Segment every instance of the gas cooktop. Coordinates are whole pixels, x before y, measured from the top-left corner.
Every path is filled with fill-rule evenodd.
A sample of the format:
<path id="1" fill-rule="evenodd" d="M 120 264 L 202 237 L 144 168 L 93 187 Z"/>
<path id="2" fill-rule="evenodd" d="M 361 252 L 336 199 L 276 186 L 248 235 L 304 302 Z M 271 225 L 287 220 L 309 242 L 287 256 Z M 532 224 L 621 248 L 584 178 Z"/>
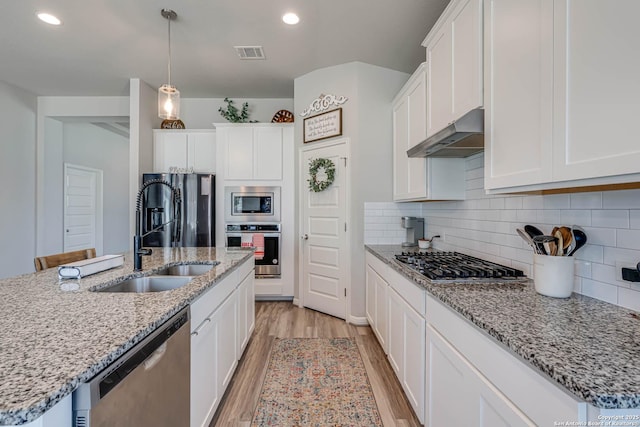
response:
<path id="1" fill-rule="evenodd" d="M 450 280 L 466 280 L 490 282 L 510 280 L 509 281 L 526 278 L 523 271 L 456 252 L 438 251 L 430 251 L 428 252 L 403 252 L 395 256 L 397 261 L 422 274 L 433 281 Z"/>

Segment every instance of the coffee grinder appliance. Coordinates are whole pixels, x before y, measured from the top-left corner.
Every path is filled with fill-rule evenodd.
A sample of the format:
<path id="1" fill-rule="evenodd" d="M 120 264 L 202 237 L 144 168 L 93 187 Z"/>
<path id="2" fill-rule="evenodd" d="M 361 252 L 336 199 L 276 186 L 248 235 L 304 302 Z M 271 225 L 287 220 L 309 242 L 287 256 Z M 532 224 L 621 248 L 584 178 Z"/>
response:
<path id="1" fill-rule="evenodd" d="M 401 224 L 402 228 L 406 229 L 406 241 L 401 245 L 404 247 L 418 246 L 418 239 L 424 238 L 424 218 L 420 218 L 408 216 L 401 217 Z"/>

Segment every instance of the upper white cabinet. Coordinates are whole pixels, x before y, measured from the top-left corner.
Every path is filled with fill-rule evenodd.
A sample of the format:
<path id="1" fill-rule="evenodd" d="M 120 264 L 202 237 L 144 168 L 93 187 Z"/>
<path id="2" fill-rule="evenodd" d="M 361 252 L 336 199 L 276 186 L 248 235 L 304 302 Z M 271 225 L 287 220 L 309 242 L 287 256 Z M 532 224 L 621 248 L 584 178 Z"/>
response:
<path id="1" fill-rule="evenodd" d="M 424 62 L 410 78 L 395 98 L 392 105 L 393 117 L 393 154 L 394 176 L 393 188 L 395 201 L 460 199 L 464 199 L 465 185 L 465 176 L 464 159 L 428 158 L 408 158 L 406 151 L 425 139 L 427 135 L 426 128 L 427 120 L 426 83 L 427 68 Z"/>
<path id="2" fill-rule="evenodd" d="M 224 166 L 224 179 L 229 180 L 283 180 L 283 141 L 285 129 L 282 125 L 265 124 L 233 125 L 216 124 L 218 139 L 223 158 L 226 159 Z"/>
<path id="3" fill-rule="evenodd" d="M 427 62 L 427 132 L 428 137 L 439 131 L 471 110 L 483 106 L 482 32 L 482 0 L 452 0 L 423 42 L 426 48 Z"/>
<path id="4" fill-rule="evenodd" d="M 554 0 L 486 0 L 485 5 L 485 188 L 494 192 L 520 191 L 618 183 L 640 180 L 640 148 L 634 139 L 634 119 L 640 116 L 640 48 L 636 42 L 640 37 L 640 29 L 633 18 L 640 13 L 640 1 L 622 0 L 615 2 Z"/>
<path id="5" fill-rule="evenodd" d="M 154 172 L 159 173 L 164 173 L 169 172 L 173 168 L 188 170 L 193 169 L 194 172 L 211 173 L 216 173 L 216 133 L 212 130 L 154 130 Z"/>

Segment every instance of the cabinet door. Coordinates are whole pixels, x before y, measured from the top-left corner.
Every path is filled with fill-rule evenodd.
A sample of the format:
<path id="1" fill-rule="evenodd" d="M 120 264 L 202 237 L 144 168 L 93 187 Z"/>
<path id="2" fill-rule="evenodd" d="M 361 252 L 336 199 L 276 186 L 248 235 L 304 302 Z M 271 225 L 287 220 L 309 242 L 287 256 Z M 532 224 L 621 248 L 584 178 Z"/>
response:
<path id="1" fill-rule="evenodd" d="M 387 353 L 387 339 L 388 335 L 387 330 L 388 325 L 387 316 L 388 286 L 387 282 L 382 277 L 375 272 L 375 320 L 376 318 L 375 327 L 375 331 L 381 346 L 385 353 Z"/>
<path id="2" fill-rule="evenodd" d="M 254 166 L 253 179 L 260 180 L 282 180 L 283 173 L 282 168 L 283 150 L 282 129 L 273 127 L 263 128 L 254 128 L 254 139 L 253 150 Z"/>
<path id="3" fill-rule="evenodd" d="M 190 423 L 191 427 L 200 427 L 208 425 L 213 416 L 220 399 L 216 378 L 218 359 L 217 355 L 218 329 L 217 325 L 213 325 L 209 317 L 197 329 L 192 332 L 191 341 L 191 348 Z"/>
<path id="4" fill-rule="evenodd" d="M 232 377 L 234 371 L 237 364 L 236 349 L 237 337 L 237 294 L 233 292 L 216 311 L 212 317 L 212 323 L 217 329 L 217 343 L 216 348 L 218 364 L 217 362 L 216 383 L 222 395 Z"/>
<path id="5" fill-rule="evenodd" d="M 376 316 L 375 318 L 376 310 L 376 274 L 372 267 L 367 264 L 365 274 L 365 305 L 366 315 L 371 328 L 375 331 L 376 327 Z"/>
<path id="6" fill-rule="evenodd" d="M 224 129 L 226 137 L 224 140 L 226 156 L 225 167 L 225 179 L 231 180 L 240 179 L 253 179 L 253 129 L 250 127 L 242 127 L 234 128 L 230 127 Z"/>
<path id="7" fill-rule="evenodd" d="M 613 2 L 604 2 L 600 0 L 585 0 L 577 1 L 561 0 L 555 2 L 554 53 L 554 164 L 553 173 L 554 181 L 611 176 L 640 172 L 640 147 L 635 136 L 637 120 L 640 115 L 640 27 L 636 21 L 640 13 L 640 2 L 636 0 L 620 0 Z"/>
<path id="8" fill-rule="evenodd" d="M 402 384 L 406 394 L 420 422 L 424 424 L 424 400 L 425 378 L 425 319 L 411 307 L 403 301 L 403 363 Z"/>
<path id="9" fill-rule="evenodd" d="M 416 76 L 414 83 L 410 86 L 407 92 L 408 106 L 408 136 L 407 145 L 404 149 L 404 158 L 406 162 L 405 167 L 408 175 L 407 198 L 413 199 L 427 196 L 426 161 L 424 158 L 408 158 L 405 151 L 426 139 L 426 74 L 423 68 Z"/>
<path id="10" fill-rule="evenodd" d="M 190 133 L 188 139 L 188 166 L 193 168 L 194 172 L 201 173 L 216 173 L 216 160 L 215 133 L 196 132 L 198 133 Z"/>
<path id="11" fill-rule="evenodd" d="M 250 274 L 245 277 L 238 287 L 237 293 L 238 303 L 238 331 L 237 356 L 238 360 L 241 358 L 249 340 L 254 325 L 255 311 L 255 300 L 253 288 L 254 276 L 253 269 Z"/>
<path id="12" fill-rule="evenodd" d="M 450 25 L 445 25 L 440 31 L 434 39 L 427 47 L 427 60 L 428 68 L 427 75 L 428 83 L 427 87 L 428 93 L 427 97 L 428 101 L 427 108 L 427 135 L 430 136 L 441 130 L 445 127 L 453 120 L 452 101 L 452 35 Z"/>
<path id="13" fill-rule="evenodd" d="M 551 180 L 552 165 L 553 57 L 553 0 L 485 0 L 485 188 L 489 189 L 547 182 Z"/>
<path id="14" fill-rule="evenodd" d="M 453 347 L 432 327 L 427 325 L 427 374 L 426 417 L 425 424 L 434 426 L 449 425 L 480 426 L 485 427 L 534 426 L 535 424 L 528 418 L 481 374 Z"/>
<path id="15" fill-rule="evenodd" d="M 403 335 L 403 306 L 404 304 L 401 297 L 392 289 L 388 289 L 388 302 L 387 306 L 388 322 L 388 358 L 391 365 L 399 380 L 402 380 L 403 364 L 403 352 L 404 348 Z"/>
<path id="16" fill-rule="evenodd" d="M 393 140 L 394 200 L 404 200 L 408 198 L 408 184 L 409 182 L 407 164 L 408 158 L 406 154 L 406 150 L 408 146 L 408 130 L 409 126 L 408 121 L 408 100 L 404 97 L 393 106 Z"/>
<path id="17" fill-rule="evenodd" d="M 168 173 L 171 167 L 175 167 L 184 169 L 188 168 L 187 155 L 188 134 L 184 132 L 154 132 L 154 172 L 159 173 Z"/>
<path id="18" fill-rule="evenodd" d="M 453 65 L 452 88 L 453 106 L 452 104 L 453 120 L 460 118 L 468 111 L 483 106 L 482 55 L 482 0 L 465 0 L 453 14 L 451 27 L 452 35 L 452 61 Z"/>

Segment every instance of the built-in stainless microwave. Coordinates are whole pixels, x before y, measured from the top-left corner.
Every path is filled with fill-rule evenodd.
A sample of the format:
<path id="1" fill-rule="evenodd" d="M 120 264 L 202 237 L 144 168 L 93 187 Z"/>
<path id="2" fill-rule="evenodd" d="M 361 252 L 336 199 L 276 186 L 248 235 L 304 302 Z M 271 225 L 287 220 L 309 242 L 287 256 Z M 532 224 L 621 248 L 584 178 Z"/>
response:
<path id="1" fill-rule="evenodd" d="M 243 186 L 239 187 L 225 187 L 225 219 L 226 223 L 235 222 L 280 222 L 280 187 L 264 187 Z"/>

